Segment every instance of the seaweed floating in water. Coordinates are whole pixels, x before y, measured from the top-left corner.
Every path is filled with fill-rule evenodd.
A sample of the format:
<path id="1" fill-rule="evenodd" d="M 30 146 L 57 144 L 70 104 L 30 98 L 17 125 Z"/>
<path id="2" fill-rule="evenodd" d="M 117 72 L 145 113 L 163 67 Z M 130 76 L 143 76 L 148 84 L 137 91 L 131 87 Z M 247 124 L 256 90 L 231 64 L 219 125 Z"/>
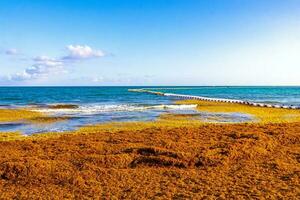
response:
<path id="1" fill-rule="evenodd" d="M 52 109 L 74 109 L 79 108 L 79 106 L 74 104 L 58 104 L 54 105 L 49 105 L 48 107 Z"/>

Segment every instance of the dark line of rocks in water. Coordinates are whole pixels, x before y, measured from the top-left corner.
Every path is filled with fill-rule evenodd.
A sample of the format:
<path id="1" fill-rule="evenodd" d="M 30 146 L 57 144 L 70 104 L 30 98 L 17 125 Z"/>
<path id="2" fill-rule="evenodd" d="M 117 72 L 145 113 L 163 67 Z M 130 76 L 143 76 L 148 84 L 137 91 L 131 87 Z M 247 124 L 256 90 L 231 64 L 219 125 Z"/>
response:
<path id="1" fill-rule="evenodd" d="M 259 103 L 247 101 L 230 99 L 226 99 L 212 98 L 197 96 L 190 95 L 186 95 L 170 93 L 166 93 L 158 92 L 142 89 L 129 89 L 128 91 L 132 92 L 136 92 L 147 93 L 156 95 L 173 97 L 185 99 L 192 99 L 206 101 L 218 102 L 233 103 L 241 104 L 259 107 L 274 108 L 294 109 L 300 109 L 300 106 L 289 105 L 278 105 Z"/>

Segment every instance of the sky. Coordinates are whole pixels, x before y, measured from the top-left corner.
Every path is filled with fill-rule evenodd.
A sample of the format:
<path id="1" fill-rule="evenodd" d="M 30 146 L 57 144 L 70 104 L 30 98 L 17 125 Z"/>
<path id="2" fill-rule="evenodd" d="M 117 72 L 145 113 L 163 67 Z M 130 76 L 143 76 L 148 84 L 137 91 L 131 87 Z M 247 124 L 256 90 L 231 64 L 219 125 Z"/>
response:
<path id="1" fill-rule="evenodd" d="M 300 1 L 296 0 L 174 0 L 20 0 L 0 0 L 0 85 L 7 86 L 49 86 L 90 85 L 94 86 L 185 85 L 205 86 L 212 85 L 300 85 Z"/>

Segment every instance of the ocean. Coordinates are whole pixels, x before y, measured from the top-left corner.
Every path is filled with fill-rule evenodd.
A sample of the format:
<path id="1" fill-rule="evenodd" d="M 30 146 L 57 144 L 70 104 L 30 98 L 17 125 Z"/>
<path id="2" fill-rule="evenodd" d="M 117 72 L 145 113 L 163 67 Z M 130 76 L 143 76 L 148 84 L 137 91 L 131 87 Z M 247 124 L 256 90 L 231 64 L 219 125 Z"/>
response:
<path id="1" fill-rule="evenodd" d="M 165 87 L 0 87 L 0 108 L 29 108 L 32 110 L 36 110 L 56 116 L 67 116 L 72 118 L 70 120 L 51 124 L 36 125 L 25 123 L 5 123 L 0 124 L 0 131 L 20 131 L 25 134 L 29 134 L 53 131 L 62 131 L 73 130 L 82 126 L 100 123 L 116 121 L 151 121 L 157 119 L 158 116 L 164 113 L 193 113 L 197 112 L 194 105 L 175 105 L 174 101 L 178 99 L 169 97 L 137 92 L 131 92 L 127 89 L 137 89 L 146 88 L 150 90 L 159 92 L 180 94 L 204 96 L 204 97 L 223 98 L 242 100 L 264 103 L 300 106 L 300 87 L 198 87 L 194 86 L 174 87 L 167 86 Z M 51 109 L 47 107 L 54 104 L 73 104 L 78 105 L 78 108 L 70 109 Z M 237 114 L 227 117 L 231 120 L 235 121 L 240 120 L 248 120 L 247 116 L 241 116 Z M 209 113 L 203 113 L 204 117 L 210 115 Z"/>

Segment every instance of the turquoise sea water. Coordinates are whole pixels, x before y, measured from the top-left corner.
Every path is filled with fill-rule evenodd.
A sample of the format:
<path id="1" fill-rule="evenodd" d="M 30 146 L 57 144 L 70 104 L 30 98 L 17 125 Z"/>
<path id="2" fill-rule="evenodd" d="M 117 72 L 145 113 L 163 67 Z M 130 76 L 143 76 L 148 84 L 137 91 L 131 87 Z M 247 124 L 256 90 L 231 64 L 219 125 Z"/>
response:
<path id="1" fill-rule="evenodd" d="M 255 102 L 275 104 L 292 105 L 300 106 L 300 87 L 174 87 L 170 87 L 166 89 L 165 88 L 157 89 L 155 90 L 162 92 L 192 95 L 197 95 L 206 97 L 221 98 L 233 99 L 250 101 Z"/>
<path id="2" fill-rule="evenodd" d="M 70 116 L 71 120 L 48 125 L 38 125 L 24 124 L 23 122 L 4 124 L 0 124 L 0 131 L 14 131 L 18 130 L 28 134 L 49 131 L 60 131 L 71 130 L 84 125 L 114 121 L 140 121 L 155 120 L 160 114 L 169 112 L 192 113 L 196 112 L 193 107 L 175 106 L 174 101 L 171 97 L 160 96 L 144 93 L 129 92 L 128 89 L 143 88 L 148 88 L 151 90 L 170 93 L 196 95 L 208 97 L 236 99 L 287 105 L 300 105 L 300 87 L 188 87 L 183 87 L 0 87 L 0 108 L 12 108 L 25 107 L 47 113 L 51 115 Z M 75 109 L 64 109 L 60 110 L 50 109 L 47 106 L 52 104 L 77 104 L 79 107 Z M 242 116 L 237 113 L 232 116 L 225 116 L 231 121 L 248 120 L 247 116 Z M 209 117 L 210 113 L 202 113 L 202 118 Z"/>

